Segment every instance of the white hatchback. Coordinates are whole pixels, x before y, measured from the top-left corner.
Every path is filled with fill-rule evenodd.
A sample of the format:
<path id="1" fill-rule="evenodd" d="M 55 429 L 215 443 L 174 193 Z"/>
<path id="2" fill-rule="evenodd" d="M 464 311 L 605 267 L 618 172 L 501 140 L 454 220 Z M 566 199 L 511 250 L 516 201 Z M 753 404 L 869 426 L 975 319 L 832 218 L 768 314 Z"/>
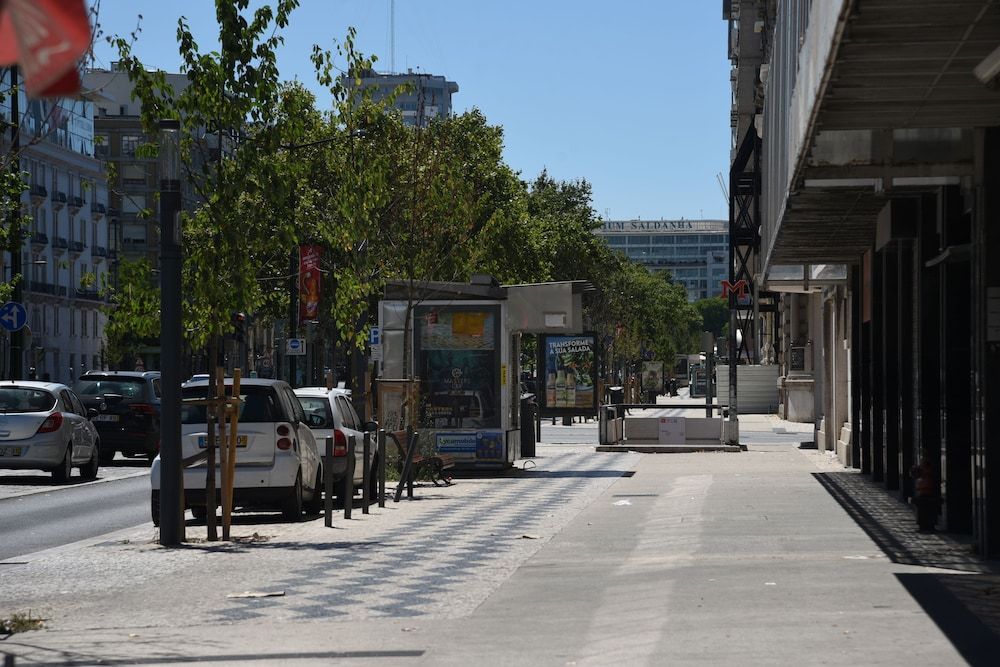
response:
<path id="1" fill-rule="evenodd" d="M 355 459 L 356 463 L 353 478 L 355 493 L 363 483 L 363 441 L 366 432 L 374 432 L 377 428 L 377 423 L 373 422 L 362 423 L 350 400 L 350 391 L 338 388 L 328 390 L 324 387 L 304 387 L 293 390 L 300 400 L 310 423 L 318 425 L 312 427 L 321 453 L 325 453 L 325 442 L 327 437 L 333 437 L 334 442 L 332 471 L 339 500 L 343 502 L 343 481 L 347 467 L 347 443 L 349 438 L 353 436 L 356 442 Z M 369 454 L 370 471 L 376 470 L 377 460 L 376 448 L 373 441 Z M 369 494 L 372 499 L 377 495 L 377 477 L 373 473 L 370 477 Z"/>
<path id="2" fill-rule="evenodd" d="M 243 379 L 240 385 L 241 405 L 237 433 L 236 468 L 233 503 L 235 507 L 278 507 L 288 520 L 299 520 L 304 512 L 317 513 L 321 510 L 322 464 L 315 438 L 301 404 L 286 382 L 269 379 Z M 207 440 L 207 418 L 205 406 L 185 402 L 182 406 L 182 458 L 190 457 L 205 449 Z M 195 518 L 203 518 L 207 512 L 205 494 L 206 462 L 184 469 L 185 507 L 191 508 Z M 151 470 L 151 508 L 154 525 L 159 522 L 160 457 L 156 457 Z M 208 392 L 208 380 L 197 380 L 183 384 L 182 395 L 184 399 L 204 399 Z M 227 394 L 232 392 L 232 379 L 226 378 Z M 217 484 L 222 475 L 216 471 Z"/>

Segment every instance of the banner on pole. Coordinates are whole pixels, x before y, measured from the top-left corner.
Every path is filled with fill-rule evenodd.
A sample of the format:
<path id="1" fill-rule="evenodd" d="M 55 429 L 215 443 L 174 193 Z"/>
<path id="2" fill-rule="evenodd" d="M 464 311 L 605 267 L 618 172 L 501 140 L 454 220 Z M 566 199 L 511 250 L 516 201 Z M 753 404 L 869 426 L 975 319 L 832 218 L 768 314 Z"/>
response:
<path id="1" fill-rule="evenodd" d="M 319 313 L 321 283 L 320 262 L 323 247 L 317 245 L 299 245 L 299 323 L 303 324 L 310 321 L 318 321 Z"/>

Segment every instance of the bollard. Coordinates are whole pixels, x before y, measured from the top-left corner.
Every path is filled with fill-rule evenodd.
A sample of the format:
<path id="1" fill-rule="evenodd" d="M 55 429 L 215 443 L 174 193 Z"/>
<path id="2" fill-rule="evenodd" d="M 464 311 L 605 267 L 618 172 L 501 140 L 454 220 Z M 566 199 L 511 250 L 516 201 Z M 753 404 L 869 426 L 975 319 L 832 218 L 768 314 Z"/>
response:
<path id="1" fill-rule="evenodd" d="M 325 527 L 332 527 L 333 502 L 334 490 L 333 457 L 334 439 L 332 436 L 327 436 L 325 440 L 324 475 L 324 486 L 325 494 L 324 505 Z"/>
<path id="2" fill-rule="evenodd" d="M 378 504 L 380 508 L 385 508 L 386 482 L 386 433 L 384 429 L 378 430 L 377 447 L 378 469 Z"/>
<path id="3" fill-rule="evenodd" d="M 370 463 L 371 445 L 371 436 L 370 432 L 365 432 L 363 439 L 363 462 L 362 466 L 363 470 L 362 503 L 362 514 L 369 514 L 370 492 L 370 481 L 372 472 Z"/>
<path id="4" fill-rule="evenodd" d="M 353 435 L 348 438 L 348 442 L 346 464 L 343 487 L 344 518 L 350 520 L 353 506 L 354 484 L 353 479 L 355 468 L 355 459 L 356 437 Z"/>
<path id="5" fill-rule="evenodd" d="M 407 458 L 408 465 L 407 470 L 406 486 L 407 490 L 407 498 L 412 500 L 414 485 L 414 473 L 412 465 L 412 461 L 415 453 L 416 439 L 412 426 L 407 426 L 407 447 L 408 451 Z"/>

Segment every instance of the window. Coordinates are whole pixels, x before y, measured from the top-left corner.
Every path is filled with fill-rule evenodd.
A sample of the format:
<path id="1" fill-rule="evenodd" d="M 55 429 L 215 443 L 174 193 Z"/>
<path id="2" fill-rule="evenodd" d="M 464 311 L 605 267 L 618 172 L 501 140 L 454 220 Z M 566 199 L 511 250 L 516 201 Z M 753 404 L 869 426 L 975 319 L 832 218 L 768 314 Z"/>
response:
<path id="1" fill-rule="evenodd" d="M 650 244 L 650 236 L 646 235 L 640 235 L 636 236 L 632 236 L 628 237 L 628 245 L 631 246 L 641 245 L 645 246 Z"/>
<path id="2" fill-rule="evenodd" d="M 53 334 L 58 336 L 60 332 L 61 307 L 55 306 L 53 314 Z"/>
<path id="3" fill-rule="evenodd" d="M 80 311 L 81 337 L 88 337 L 88 330 L 87 313 L 84 309 Z"/>
<path id="4" fill-rule="evenodd" d="M 101 366 L 98 355 L 93 355 L 92 360 L 92 364 L 91 368 L 94 369 L 100 369 Z M 159 396 L 158 392 L 156 396 Z"/>
<path id="5" fill-rule="evenodd" d="M 126 105 L 120 105 L 119 110 L 119 115 L 123 116 L 128 115 L 128 106 Z"/>
<path id="6" fill-rule="evenodd" d="M 136 150 L 141 143 L 141 137 L 138 135 L 122 135 L 121 140 L 121 155 L 127 157 L 135 157 Z"/>
<path id="7" fill-rule="evenodd" d="M 98 330 L 99 317 L 98 319 L 98 311 L 94 310 L 96 311 L 92 311 L 92 331 L 95 338 L 101 338 Z M 96 360 L 96 355 L 94 367 L 97 367 Z"/>
<path id="8" fill-rule="evenodd" d="M 76 336 L 76 314 L 71 308 L 69 312 L 70 314 L 69 320 L 70 324 L 70 336 Z M 71 363 L 72 366 L 72 360 Z"/>
<path id="9" fill-rule="evenodd" d="M 91 225 L 92 234 L 91 235 L 91 245 L 95 247 L 99 245 L 98 240 L 98 226 L 97 222 L 92 222 Z"/>
<path id="10" fill-rule="evenodd" d="M 146 208 L 146 199 L 144 195 L 129 195 L 123 197 L 122 204 L 122 212 L 125 213 L 137 214 Z"/>
<path id="11" fill-rule="evenodd" d="M 121 172 L 122 183 L 127 184 L 145 184 L 146 180 L 146 176 L 145 165 L 141 164 L 124 164 Z"/>
<path id="12" fill-rule="evenodd" d="M 81 217 L 79 220 L 79 241 L 85 244 L 87 239 L 86 229 L 87 225 L 87 221 Z"/>
<path id="13" fill-rule="evenodd" d="M 74 376 L 76 371 L 75 367 L 75 363 L 76 357 L 75 353 L 69 353 L 69 362 L 70 378 L 72 379 Z"/>
<path id="14" fill-rule="evenodd" d="M 68 221 L 68 234 L 69 236 L 68 241 L 71 243 L 75 241 L 75 237 L 74 233 L 75 229 L 74 220 L 71 216 Z"/>

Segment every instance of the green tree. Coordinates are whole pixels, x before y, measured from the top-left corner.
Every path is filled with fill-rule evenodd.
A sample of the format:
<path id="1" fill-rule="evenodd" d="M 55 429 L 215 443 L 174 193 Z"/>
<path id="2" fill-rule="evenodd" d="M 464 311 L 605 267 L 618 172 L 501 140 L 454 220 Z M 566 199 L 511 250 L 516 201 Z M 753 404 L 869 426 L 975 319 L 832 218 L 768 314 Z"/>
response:
<path id="1" fill-rule="evenodd" d="M 703 319 L 703 330 L 712 332 L 717 339 L 722 337 L 724 329 L 728 324 L 730 313 L 728 303 L 726 299 L 722 297 L 712 297 L 699 300 L 694 304 Z"/>

